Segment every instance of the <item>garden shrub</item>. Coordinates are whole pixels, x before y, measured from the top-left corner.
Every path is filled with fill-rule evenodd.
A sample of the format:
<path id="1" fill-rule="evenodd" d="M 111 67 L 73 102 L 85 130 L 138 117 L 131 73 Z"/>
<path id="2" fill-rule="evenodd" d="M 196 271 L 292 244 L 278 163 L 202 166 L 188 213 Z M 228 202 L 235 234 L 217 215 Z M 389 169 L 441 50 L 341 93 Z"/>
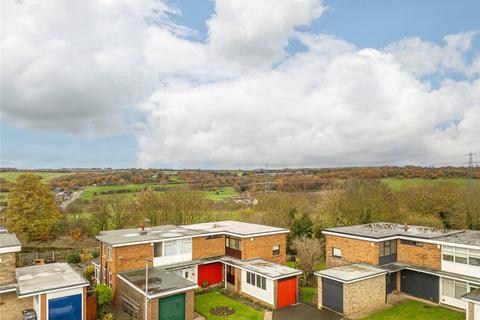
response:
<path id="1" fill-rule="evenodd" d="M 81 262 L 81 258 L 79 254 L 77 253 L 71 253 L 67 255 L 65 259 L 67 263 L 74 264 Z"/>

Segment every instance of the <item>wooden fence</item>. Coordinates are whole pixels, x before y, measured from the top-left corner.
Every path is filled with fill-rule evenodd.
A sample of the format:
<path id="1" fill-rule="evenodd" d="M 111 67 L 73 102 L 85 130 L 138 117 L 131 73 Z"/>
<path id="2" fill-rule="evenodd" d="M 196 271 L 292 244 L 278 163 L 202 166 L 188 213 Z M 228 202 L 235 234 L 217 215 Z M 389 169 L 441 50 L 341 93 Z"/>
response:
<path id="1" fill-rule="evenodd" d="M 43 259 L 46 263 L 55 262 L 65 262 L 66 256 L 72 253 L 82 254 L 84 249 L 77 249 L 75 250 L 71 249 L 66 250 L 56 250 L 40 252 L 22 253 L 17 253 L 16 260 L 17 266 L 26 266 L 34 264 L 34 261 L 38 259 Z M 87 248 L 88 251 L 91 252 L 93 248 Z"/>

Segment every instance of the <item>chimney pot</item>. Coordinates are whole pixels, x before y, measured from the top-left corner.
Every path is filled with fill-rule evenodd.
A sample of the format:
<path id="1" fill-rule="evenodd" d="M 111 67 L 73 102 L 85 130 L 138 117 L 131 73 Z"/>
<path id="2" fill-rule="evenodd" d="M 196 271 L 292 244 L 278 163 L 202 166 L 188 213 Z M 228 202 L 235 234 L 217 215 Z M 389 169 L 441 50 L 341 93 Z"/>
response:
<path id="1" fill-rule="evenodd" d="M 409 228 L 407 223 L 405 223 L 403 227 L 403 229 L 406 233 L 407 232 Z"/>

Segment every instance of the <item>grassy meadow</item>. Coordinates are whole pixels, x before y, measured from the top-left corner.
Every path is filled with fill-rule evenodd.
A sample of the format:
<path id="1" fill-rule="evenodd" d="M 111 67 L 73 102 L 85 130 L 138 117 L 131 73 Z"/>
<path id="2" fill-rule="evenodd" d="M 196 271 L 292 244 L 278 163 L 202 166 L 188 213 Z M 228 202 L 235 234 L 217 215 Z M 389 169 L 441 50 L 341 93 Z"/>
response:
<path id="1" fill-rule="evenodd" d="M 480 179 L 475 180 L 466 178 L 452 178 L 430 179 L 417 178 L 411 179 L 386 178 L 381 180 L 395 191 L 399 191 L 406 187 L 413 186 L 417 186 L 427 184 L 433 184 L 450 183 L 460 185 L 465 185 L 469 183 L 473 183 L 480 184 Z"/>
<path id="2" fill-rule="evenodd" d="M 15 182 L 15 181 L 19 175 L 26 173 L 31 173 L 40 176 L 41 178 L 42 183 L 48 183 L 53 179 L 57 177 L 71 174 L 73 173 L 67 172 L 54 172 L 32 171 L 13 171 L 11 172 L 0 172 L 0 178 L 3 178 L 11 182 Z"/>

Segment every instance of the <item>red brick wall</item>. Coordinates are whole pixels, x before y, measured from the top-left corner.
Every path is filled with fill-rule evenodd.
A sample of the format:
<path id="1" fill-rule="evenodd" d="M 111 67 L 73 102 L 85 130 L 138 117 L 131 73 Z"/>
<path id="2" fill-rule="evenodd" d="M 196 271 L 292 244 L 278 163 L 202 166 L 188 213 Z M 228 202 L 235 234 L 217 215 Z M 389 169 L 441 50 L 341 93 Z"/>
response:
<path id="1" fill-rule="evenodd" d="M 413 245 L 401 244 L 400 239 L 397 242 L 397 261 L 414 265 L 427 268 L 439 270 L 441 269 L 441 248 L 435 244 L 424 243 L 421 247 Z"/>
<path id="2" fill-rule="evenodd" d="M 378 244 L 374 242 L 354 239 L 339 236 L 325 235 L 326 247 L 326 259 L 327 267 L 333 267 L 353 263 L 366 263 L 374 265 L 378 265 Z M 333 257 L 333 248 L 341 248 L 342 255 L 341 259 Z"/>
<path id="3" fill-rule="evenodd" d="M 225 255 L 225 237 L 223 236 L 219 238 L 210 239 L 206 239 L 206 237 L 196 237 L 192 238 L 192 260 L 198 259 L 217 256 Z"/>
<path id="4" fill-rule="evenodd" d="M 260 236 L 248 238 L 242 238 L 242 259 L 260 258 L 277 263 L 285 264 L 286 260 L 286 240 L 287 234 L 285 233 L 283 234 L 279 234 L 264 236 Z M 280 245 L 280 254 L 274 257 L 272 249 L 274 245 Z"/>

